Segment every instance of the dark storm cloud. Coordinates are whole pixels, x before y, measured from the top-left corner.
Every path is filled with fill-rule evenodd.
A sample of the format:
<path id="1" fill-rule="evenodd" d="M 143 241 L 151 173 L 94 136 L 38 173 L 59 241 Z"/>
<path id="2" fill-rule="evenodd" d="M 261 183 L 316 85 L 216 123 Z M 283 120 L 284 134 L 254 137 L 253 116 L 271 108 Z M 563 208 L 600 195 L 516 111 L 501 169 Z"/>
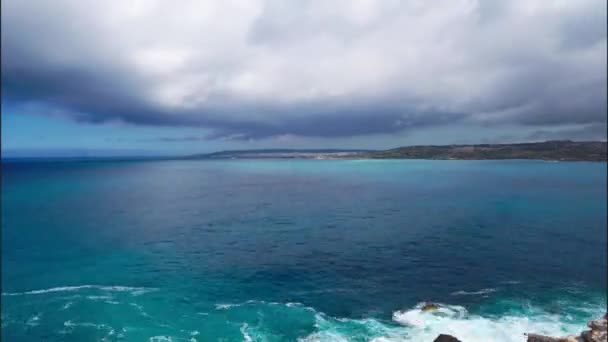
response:
<path id="1" fill-rule="evenodd" d="M 607 127 L 606 122 L 602 124 L 595 124 L 582 127 L 568 128 L 556 131 L 538 130 L 528 136 L 528 140 L 536 141 L 551 140 L 562 140 L 566 139 L 571 140 L 599 140 L 606 141 L 607 137 Z"/>
<path id="2" fill-rule="evenodd" d="M 154 139 L 147 140 L 150 141 L 171 142 L 189 142 L 202 141 L 206 140 L 206 137 L 196 136 L 183 136 L 179 137 L 161 137 Z"/>
<path id="3" fill-rule="evenodd" d="M 476 2 L 464 0 L 426 3 L 402 1 L 309 1 L 289 3 L 259 1 L 239 2 L 119 2 L 98 4 L 73 1 L 9 1 L 2 1 L 2 97 L 6 105 L 18 111 L 59 112 L 80 121 L 96 123 L 116 120 L 139 125 L 198 126 L 212 130 L 204 139 L 256 139 L 287 134 L 304 136 L 333 137 L 390 133 L 453 123 L 473 122 L 491 125 L 518 124 L 538 127 L 538 132 L 554 132 L 549 128 L 576 124 L 599 128 L 606 123 L 606 5 L 600 1 L 555 2 L 529 1 Z M 581 138 L 591 137 L 595 132 L 582 131 Z"/>

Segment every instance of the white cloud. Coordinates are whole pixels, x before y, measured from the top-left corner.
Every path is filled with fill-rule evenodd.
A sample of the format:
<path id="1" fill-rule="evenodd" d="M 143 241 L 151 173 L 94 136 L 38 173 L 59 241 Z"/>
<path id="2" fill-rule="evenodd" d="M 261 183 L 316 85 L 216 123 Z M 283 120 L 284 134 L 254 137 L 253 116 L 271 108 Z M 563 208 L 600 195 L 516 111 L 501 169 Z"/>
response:
<path id="1" fill-rule="evenodd" d="M 183 122 L 248 134 L 248 124 L 262 125 L 269 134 L 292 134 L 291 124 L 307 119 L 323 125 L 324 118 L 338 116 L 346 120 L 387 120 L 387 127 L 395 127 L 396 119 L 406 123 L 410 114 L 465 116 L 480 122 L 518 122 L 534 124 L 591 123 L 605 121 L 606 97 L 606 3 L 598 0 L 564 1 L 521 0 L 513 1 L 475 1 L 471 0 L 415 1 L 244 1 L 39 1 L 7 0 L 2 3 L 3 77 L 16 101 L 41 101 L 88 115 L 96 121 L 118 117 L 131 122 L 144 122 L 148 111 L 153 123 L 169 124 Z M 67 87 L 62 75 L 77 77 L 77 87 Z M 377 110 L 353 114 L 360 105 Z M 99 102 L 114 102 L 113 108 Z"/>

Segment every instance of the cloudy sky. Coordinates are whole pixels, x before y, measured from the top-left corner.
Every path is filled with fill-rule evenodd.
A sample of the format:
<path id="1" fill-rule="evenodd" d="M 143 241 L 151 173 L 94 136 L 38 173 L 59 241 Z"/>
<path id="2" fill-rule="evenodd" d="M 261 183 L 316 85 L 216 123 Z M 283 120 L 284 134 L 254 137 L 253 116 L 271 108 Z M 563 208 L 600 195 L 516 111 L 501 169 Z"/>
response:
<path id="1" fill-rule="evenodd" d="M 607 77 L 606 0 L 404 1 L 380 0 L 284 1 L 272 0 L 164 1 L 2 0 L 2 147 L 4 152 L 38 153 L 177 154 L 236 148 L 382 148 L 416 144 L 508 142 L 559 139 L 587 140 L 606 139 Z"/>

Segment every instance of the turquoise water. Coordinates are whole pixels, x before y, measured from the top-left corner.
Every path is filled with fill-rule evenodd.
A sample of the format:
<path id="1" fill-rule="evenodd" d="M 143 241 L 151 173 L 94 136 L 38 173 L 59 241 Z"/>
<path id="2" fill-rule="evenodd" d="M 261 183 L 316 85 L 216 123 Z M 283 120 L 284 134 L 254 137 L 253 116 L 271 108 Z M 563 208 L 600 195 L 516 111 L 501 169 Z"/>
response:
<path id="1" fill-rule="evenodd" d="M 606 171 L 606 163 L 556 163 L 536 161 L 427 161 L 235 160 L 231 161 L 48 162 L 3 163 L 2 176 L 2 339 L 8 341 L 388 341 L 431 341 L 440 333 L 450 333 L 465 341 L 524 341 L 523 332 L 559 334 L 580 332 L 588 319 L 599 317 L 606 309 Z M 442 304 L 438 313 L 423 313 L 418 309 L 425 300 Z"/>

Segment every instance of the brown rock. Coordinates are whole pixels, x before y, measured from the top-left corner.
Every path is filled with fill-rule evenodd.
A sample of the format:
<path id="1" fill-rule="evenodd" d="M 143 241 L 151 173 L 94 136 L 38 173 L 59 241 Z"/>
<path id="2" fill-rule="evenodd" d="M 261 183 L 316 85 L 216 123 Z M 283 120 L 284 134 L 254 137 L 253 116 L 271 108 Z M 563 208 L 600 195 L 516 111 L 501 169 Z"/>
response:
<path id="1" fill-rule="evenodd" d="M 532 334 L 527 334 L 528 338 L 527 341 L 530 342 L 608 342 L 608 323 L 605 315 L 602 319 L 590 321 L 587 325 L 592 329 L 585 331 L 579 336 L 570 336 L 557 338 L 540 335 Z"/>
<path id="2" fill-rule="evenodd" d="M 605 342 L 608 340 L 608 336 L 606 332 L 607 331 L 599 331 L 589 330 L 591 331 L 586 331 L 581 334 L 582 338 L 582 341 L 587 342 Z"/>
<path id="3" fill-rule="evenodd" d="M 605 319 L 593 320 L 587 323 L 588 327 L 594 330 L 606 331 L 608 328 L 608 323 L 606 319 L 604 318 Z"/>
<path id="4" fill-rule="evenodd" d="M 587 325 L 592 329 L 587 331 L 586 331 L 581 334 L 585 342 L 606 342 L 608 339 L 608 323 L 605 315 L 602 319 L 589 321 Z"/>
<path id="5" fill-rule="evenodd" d="M 556 342 L 559 341 L 555 338 L 541 335 L 533 334 L 527 334 L 527 342 Z"/>
<path id="6" fill-rule="evenodd" d="M 431 303 L 426 303 L 422 306 L 421 310 L 424 311 L 430 311 L 439 309 L 439 306 L 437 304 Z"/>
<path id="7" fill-rule="evenodd" d="M 530 342 L 583 342 L 583 338 L 575 336 L 571 336 L 556 338 L 542 335 L 532 334 L 527 334 L 528 338 L 527 341 Z"/>

